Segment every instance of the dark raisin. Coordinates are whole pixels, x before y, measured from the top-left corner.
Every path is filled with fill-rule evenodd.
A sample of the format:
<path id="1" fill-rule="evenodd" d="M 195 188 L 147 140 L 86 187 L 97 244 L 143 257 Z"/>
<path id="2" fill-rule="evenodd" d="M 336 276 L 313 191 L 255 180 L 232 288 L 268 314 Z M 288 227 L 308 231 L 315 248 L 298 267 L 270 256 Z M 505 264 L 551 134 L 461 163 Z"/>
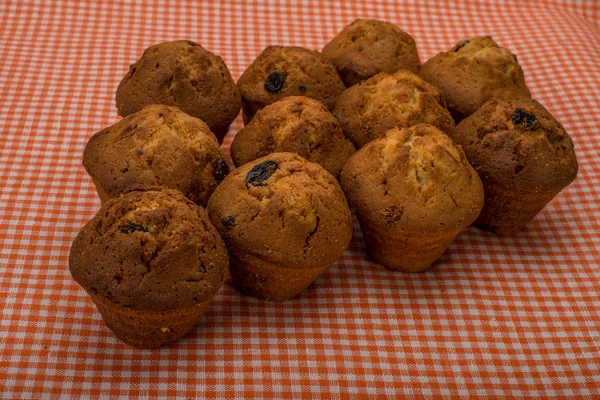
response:
<path id="1" fill-rule="evenodd" d="M 203 272 L 205 273 L 207 271 L 205 266 L 203 265 L 205 264 L 200 263 L 197 268 L 197 272 Z"/>
<path id="2" fill-rule="evenodd" d="M 471 40 L 464 40 L 460 42 L 455 46 L 455 47 L 453 51 L 456 52 L 457 52 L 462 48 L 471 42 L 469 41 Z"/>
<path id="3" fill-rule="evenodd" d="M 130 221 L 125 224 L 120 226 L 119 228 L 122 233 L 131 233 L 135 231 L 146 232 L 148 232 L 148 229 L 143 226 Z"/>
<path id="4" fill-rule="evenodd" d="M 516 108 L 516 109 L 512 117 L 512 120 L 515 125 L 520 125 L 527 129 L 531 130 L 535 130 L 540 128 L 540 124 L 536 116 L 527 112 L 520 108 Z"/>
<path id="5" fill-rule="evenodd" d="M 305 86 L 301 85 L 299 85 L 298 88 L 302 94 L 305 94 L 307 90 Z"/>
<path id="6" fill-rule="evenodd" d="M 231 216 L 228 216 L 222 221 L 223 225 L 229 228 L 234 227 L 236 224 L 236 219 L 235 217 L 230 215 Z"/>
<path id="7" fill-rule="evenodd" d="M 254 186 L 265 186 L 264 182 L 270 178 L 279 168 L 279 164 L 277 162 L 268 160 L 258 164 L 252 168 L 252 169 L 247 175 L 245 179 L 246 185 L 250 184 Z"/>
<path id="8" fill-rule="evenodd" d="M 213 163 L 213 177 L 216 181 L 220 183 L 228 174 L 229 172 L 229 167 L 226 162 L 223 158 L 217 158 Z"/>
<path id="9" fill-rule="evenodd" d="M 266 80 L 264 86 L 266 90 L 272 93 L 276 93 L 282 89 L 287 75 L 283 72 L 274 71 L 269 74 Z"/>

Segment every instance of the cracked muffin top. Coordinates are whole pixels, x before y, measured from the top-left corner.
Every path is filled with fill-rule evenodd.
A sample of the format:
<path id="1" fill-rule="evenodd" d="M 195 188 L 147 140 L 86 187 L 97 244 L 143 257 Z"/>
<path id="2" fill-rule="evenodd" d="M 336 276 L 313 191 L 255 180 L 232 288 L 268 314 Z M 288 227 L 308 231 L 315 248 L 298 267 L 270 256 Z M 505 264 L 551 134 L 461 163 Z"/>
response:
<path id="1" fill-rule="evenodd" d="M 573 181 L 577 175 L 578 167 L 572 140 L 560 123 L 552 116 L 548 110 L 535 100 L 527 99 L 518 99 L 509 101 L 495 100 L 489 101 L 475 113 L 461 122 L 451 134 L 452 140 L 463 147 L 469 161 L 478 172 L 484 184 L 490 182 L 511 188 L 532 191 L 561 189 Z"/>
<path id="2" fill-rule="evenodd" d="M 344 84 L 334 66 L 322 56 L 319 52 L 296 46 L 268 46 L 263 51 L 252 63 L 241 76 L 237 82 L 242 98 L 242 105 L 244 122 L 249 122 L 258 110 L 285 97 L 292 96 L 305 96 L 318 100 L 331 110 L 338 96 L 345 88 Z"/>
<path id="3" fill-rule="evenodd" d="M 361 216 L 380 226 L 422 233 L 460 229 L 472 223 L 478 216 L 484 201 L 482 184 L 474 169 L 470 166 L 460 146 L 455 146 L 450 138 L 434 126 L 420 124 L 409 128 L 389 130 L 384 136 L 370 143 L 355 153 L 344 167 L 341 174 L 341 183 L 350 203 Z"/>
<path id="4" fill-rule="evenodd" d="M 414 73 L 418 72 L 421 64 L 414 39 L 408 34 L 395 25 L 386 21 L 358 19 L 346 26 L 322 49 L 323 56 L 335 66 L 344 82 L 349 87 L 369 78 L 381 72 L 392 74 L 400 69 L 406 69 Z"/>
<path id="5" fill-rule="evenodd" d="M 228 173 L 229 169 L 224 154 L 215 137 L 204 122 L 188 115 L 176 108 L 162 105 L 151 105 L 136 113 L 126 117 L 114 125 L 104 129 L 91 137 L 84 150 L 83 164 L 94 181 L 102 201 L 117 196 L 127 188 L 136 185 L 160 185 L 179 190 L 197 204 L 204 206 L 214 190 Z"/>
<path id="6" fill-rule="evenodd" d="M 346 161 L 355 151 L 354 145 L 344 136 L 339 122 L 322 103 L 310 98 L 298 96 L 287 97 L 260 110 L 255 116 L 235 137 L 231 146 L 231 154 L 236 167 L 274 152 L 294 152 L 310 161 L 320 165 L 337 177 Z"/>
<path id="7" fill-rule="evenodd" d="M 450 110 L 457 119 L 462 119 L 473 113 L 487 101 L 494 98 L 506 100 L 521 97 L 532 97 L 526 85 L 523 71 L 517 61 L 517 57 L 507 49 L 498 45 L 491 37 L 485 36 L 461 41 L 447 52 L 443 52 L 435 56 L 423 64 L 419 74 L 423 79 L 435 85 L 443 94 Z"/>
<path id="8" fill-rule="evenodd" d="M 381 73 L 360 84 L 346 89 L 338 98 L 333 113 L 341 123 L 345 135 L 359 148 L 380 136 L 388 130 L 396 127 L 401 128 L 412 126 L 421 123 L 431 124 L 446 132 L 450 131 L 454 126 L 454 122 L 445 104 L 444 98 L 438 89 L 407 70 L 400 70 L 391 75 Z"/>
<path id="9" fill-rule="evenodd" d="M 240 93 L 230 73 L 222 59 L 208 51 L 198 44 L 187 39 L 153 45 L 145 50 L 141 58 L 130 66 L 129 70 L 119 85 L 116 94 L 116 105 L 120 115 L 125 116 L 134 113 L 151 104 L 161 104 L 177 107 L 187 114 L 201 119 L 206 123 L 221 142 L 228 130 L 230 123 L 238 116 L 241 106 Z"/>
<path id="10" fill-rule="evenodd" d="M 318 164 L 312 163 L 294 153 L 274 153 L 246 164 L 235 170 L 227 177 L 210 198 L 207 209 L 212 222 L 225 240 L 230 251 L 256 256 L 268 262 L 293 268 L 312 268 L 331 264 L 349 245 L 353 230 L 351 216 L 344 194 L 336 179 Z"/>
<path id="11" fill-rule="evenodd" d="M 220 288 L 228 268 L 228 255 L 222 239 L 210 222 L 203 209 L 187 199 L 178 191 L 157 187 L 133 189 L 104 204 L 93 219 L 85 225 L 74 241 L 70 252 L 69 265 L 71 273 L 76 281 L 89 292 L 126 307 L 147 310 L 170 310 L 202 303 L 212 297 Z"/>

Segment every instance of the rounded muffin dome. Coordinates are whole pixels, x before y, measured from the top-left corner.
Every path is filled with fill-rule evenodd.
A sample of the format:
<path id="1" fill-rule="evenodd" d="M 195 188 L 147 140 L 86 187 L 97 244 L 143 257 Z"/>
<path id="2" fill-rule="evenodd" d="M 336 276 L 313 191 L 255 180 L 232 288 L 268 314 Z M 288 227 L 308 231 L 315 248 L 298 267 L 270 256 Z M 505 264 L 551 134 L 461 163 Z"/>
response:
<path id="1" fill-rule="evenodd" d="M 129 70 L 119 85 L 116 94 L 116 106 L 121 116 L 126 116 L 139 111 L 146 106 L 153 104 L 161 104 L 177 107 L 187 114 L 202 119 L 210 128 L 220 142 L 226 134 L 232 121 L 238 116 L 241 106 L 240 93 L 227 67 L 221 58 L 208 51 L 195 42 L 187 40 L 179 40 L 154 45 L 145 50 L 141 58 L 130 66 Z"/>
<path id="2" fill-rule="evenodd" d="M 353 144 L 344 136 L 339 122 L 322 103 L 310 98 L 297 96 L 287 97 L 260 110 L 250 122 L 235 136 L 231 146 L 231 155 L 236 166 L 242 165 L 253 160 L 275 152 L 294 152 L 310 161 L 320 165 L 337 177 L 346 161 L 355 151 Z"/>
<path id="3" fill-rule="evenodd" d="M 320 166 L 292 153 L 274 153 L 244 165 L 232 172 L 211 196 L 207 208 L 211 220 L 226 241 L 230 250 L 252 254 L 270 262 L 293 268 L 311 268 L 330 264 L 346 250 L 352 235 L 352 224 L 350 212 L 343 192 L 335 178 Z"/>
<path id="4" fill-rule="evenodd" d="M 359 148 L 382 135 L 388 130 L 396 127 L 403 128 L 423 123 L 433 125 L 448 133 L 454 126 L 454 122 L 445 105 L 443 97 L 438 89 L 407 70 L 401 70 L 391 75 L 381 73 L 360 84 L 346 89 L 338 98 L 333 113 L 340 121 L 345 135 Z"/>
<path id="5" fill-rule="evenodd" d="M 223 282 L 228 266 L 228 258 L 224 243 L 202 209 L 187 199 L 178 191 L 156 187 L 131 189 L 121 196 L 104 204 L 96 215 L 81 231 L 73 243 L 69 260 L 70 270 L 75 280 L 85 289 L 96 297 L 131 309 L 142 310 L 170 310 L 199 304 L 213 297 Z"/>
<path id="6" fill-rule="evenodd" d="M 322 50 L 323 56 L 335 66 L 344 82 L 349 87 L 370 78 L 380 72 L 393 73 L 400 69 L 405 69 L 417 74 L 421 64 L 414 39 L 408 34 L 395 25 L 387 21 L 357 19 L 342 29 Z"/>
<path id="7" fill-rule="evenodd" d="M 494 98 L 507 100 L 522 97 L 532 97 L 525 83 L 524 73 L 517 61 L 516 56 L 507 49 L 498 45 L 490 36 L 483 36 L 461 41 L 447 52 L 443 52 L 435 56 L 423 64 L 419 74 L 422 78 L 436 86 L 443 94 L 454 117 L 459 121 L 473 113 L 489 100 Z"/>
<path id="8" fill-rule="evenodd" d="M 438 129 L 430 125 L 420 124 L 409 128 L 389 130 L 384 136 L 370 143 L 352 156 L 342 171 L 341 178 L 342 185 L 349 200 L 358 213 L 379 224 L 400 227 L 407 230 L 424 232 L 462 228 L 472 223 L 478 215 L 483 203 L 483 192 L 481 182 L 460 147 L 455 146 L 450 138 Z"/>
<path id="9" fill-rule="evenodd" d="M 176 108 L 162 105 L 151 105 L 136 113 L 126 117 L 114 125 L 106 128 L 91 137 L 84 150 L 83 164 L 95 183 L 102 202 L 117 196 L 129 187 L 136 185 L 160 185 L 179 190 L 194 202 L 204 206 L 217 186 L 229 172 L 225 156 L 216 139 L 204 122 L 188 115 Z"/>

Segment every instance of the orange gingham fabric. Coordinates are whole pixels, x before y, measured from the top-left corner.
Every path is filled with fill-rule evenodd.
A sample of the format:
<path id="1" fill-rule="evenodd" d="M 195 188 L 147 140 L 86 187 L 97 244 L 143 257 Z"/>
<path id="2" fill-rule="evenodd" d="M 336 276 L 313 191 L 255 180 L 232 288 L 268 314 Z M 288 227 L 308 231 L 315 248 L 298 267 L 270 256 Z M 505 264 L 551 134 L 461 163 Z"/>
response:
<path id="1" fill-rule="evenodd" d="M 206 398 L 362 398 L 411 396 L 486 397 L 529 396 L 600 396 L 600 192 L 600 24 L 600 7 L 598 1 L 478 1 L 396 2 L 268 3 L 249 1 L 192 3 L 115 1 L 105 2 L 12 1 L 0 1 L 0 314 L 0 392 L 3 398 L 128 397 L 132 396 Z M 183 38 L 194 40 L 223 57 L 236 79 L 264 47 L 270 44 L 297 45 L 319 49 L 345 25 L 357 17 L 387 19 L 414 35 L 423 61 L 461 39 L 487 34 L 517 53 L 533 95 L 561 121 L 574 139 L 580 167 L 579 178 L 548 205 L 523 233 L 505 238 L 471 227 L 460 234 L 444 256 L 425 274 L 405 274 L 389 271 L 367 260 L 358 225 L 350 248 L 317 282 L 294 300 L 276 304 L 241 296 L 228 279 L 205 316 L 185 339 L 157 350 L 137 350 L 116 341 L 83 289 L 74 283 L 67 269 L 70 242 L 101 205 L 81 164 L 82 151 L 91 134 L 118 121 L 114 100 L 115 89 L 128 68 L 150 44 Z M 225 142 L 226 149 L 242 124 L 238 118 Z"/>

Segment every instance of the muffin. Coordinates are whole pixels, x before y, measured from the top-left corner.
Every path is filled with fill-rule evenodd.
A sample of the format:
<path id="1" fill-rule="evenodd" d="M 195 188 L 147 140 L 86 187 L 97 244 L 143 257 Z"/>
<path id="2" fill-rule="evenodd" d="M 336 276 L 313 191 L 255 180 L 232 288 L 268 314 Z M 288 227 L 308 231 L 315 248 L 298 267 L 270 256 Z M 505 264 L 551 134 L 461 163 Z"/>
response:
<path id="1" fill-rule="evenodd" d="M 291 96 L 269 105 L 257 112 L 254 118 L 235 136 L 230 149 L 234 164 L 238 166 L 275 152 L 294 152 L 312 162 L 319 164 L 333 175 L 337 177 L 346 161 L 355 151 L 354 146 L 344 136 L 339 122 L 321 102 L 305 97 Z"/>
<path id="2" fill-rule="evenodd" d="M 408 272 L 418 272 L 426 269 L 441 256 L 458 233 L 477 218 L 484 202 L 482 183 L 474 170 L 469 164 L 460 146 L 455 146 L 447 135 L 432 125 L 421 124 L 408 128 L 390 130 L 383 136 L 373 141 L 355 153 L 344 167 L 341 174 L 341 183 L 350 203 L 355 209 L 361 228 L 369 256 L 378 263 L 388 268 Z"/>
<path id="3" fill-rule="evenodd" d="M 507 101 L 501 100 L 491 100 L 456 127 L 451 136 L 454 142 L 462 146 L 469 161 L 480 175 L 485 191 L 485 205 L 476 222 L 480 227 L 502 234 L 511 234 L 522 229 L 564 188 L 577 177 L 578 165 L 571 139 L 560 123 L 537 101 L 525 98 Z"/>
<path id="4" fill-rule="evenodd" d="M 116 94 L 116 105 L 120 115 L 125 116 L 135 113 L 152 104 L 161 104 L 177 107 L 189 115 L 202 119 L 209 127 L 221 143 L 231 123 L 238 116 L 241 106 L 241 98 L 237 87 L 227 67 L 221 58 L 211 53 L 195 42 L 186 40 L 179 40 L 154 45 L 145 50 L 141 58 L 130 66 L 129 70 L 119 85 Z"/>
<path id="5" fill-rule="evenodd" d="M 257 111 L 268 105 L 288 96 L 305 96 L 318 100 L 331 110 L 338 96 L 345 88 L 344 84 L 333 65 L 325 59 L 319 52 L 300 47 L 268 46 L 263 51 L 246 70 L 239 79 L 237 83 L 242 97 L 242 107 L 244 122 L 249 122 Z"/>
<path id="6" fill-rule="evenodd" d="M 417 74 L 421 64 L 414 39 L 395 25 L 386 21 L 358 19 L 346 26 L 322 50 L 323 57 L 333 64 L 348 88 L 381 72 L 391 74 L 400 69 L 405 69 Z"/>
<path id="7" fill-rule="evenodd" d="M 344 134 L 359 148 L 380 136 L 388 130 L 396 127 L 401 128 L 408 127 L 422 123 L 431 124 L 448 133 L 454 126 L 454 122 L 446 107 L 443 97 L 438 89 L 407 70 L 400 70 L 392 75 L 381 73 L 360 84 L 346 89 L 338 98 L 333 113 L 341 123 Z"/>
<path id="8" fill-rule="evenodd" d="M 128 187 L 138 185 L 160 185 L 179 190 L 197 204 L 205 206 L 213 191 L 229 172 L 225 156 L 216 139 L 205 123 L 184 113 L 176 108 L 162 105 L 151 105 L 136 113 L 126 117 L 117 123 L 93 135 L 85 147 L 83 159 L 83 164 L 93 181 L 102 202 L 117 196 Z"/>
<path id="9" fill-rule="evenodd" d="M 69 258 L 69 265 L 72 276 L 88 293 L 101 314 L 106 324 L 120 340 L 130 345 L 142 348 L 156 347 L 179 339 L 194 327 L 198 318 L 202 315 L 221 286 L 228 267 L 228 259 L 225 245 L 203 210 L 187 199 L 178 191 L 158 187 L 132 189 L 120 196 L 105 203 L 93 219 L 82 228 L 72 245 Z"/>
<path id="10" fill-rule="evenodd" d="M 523 71 L 517 61 L 517 57 L 507 49 L 499 46 L 491 37 L 486 36 L 461 41 L 447 52 L 442 52 L 424 63 L 419 73 L 422 78 L 436 86 L 443 94 L 450 110 L 457 122 L 479 109 L 484 103 L 493 98 L 507 100 L 522 97 L 532 97 L 525 83 Z"/>
<path id="11" fill-rule="evenodd" d="M 235 284 L 246 294 L 268 300 L 281 301 L 294 297 L 307 287 L 343 253 L 349 245 L 353 231 L 350 211 L 341 188 L 335 178 L 320 166 L 292 153 L 274 153 L 248 163 L 233 171 L 214 192 L 209 201 L 207 209 L 211 220 L 226 242 L 230 257 L 230 272 Z"/>

